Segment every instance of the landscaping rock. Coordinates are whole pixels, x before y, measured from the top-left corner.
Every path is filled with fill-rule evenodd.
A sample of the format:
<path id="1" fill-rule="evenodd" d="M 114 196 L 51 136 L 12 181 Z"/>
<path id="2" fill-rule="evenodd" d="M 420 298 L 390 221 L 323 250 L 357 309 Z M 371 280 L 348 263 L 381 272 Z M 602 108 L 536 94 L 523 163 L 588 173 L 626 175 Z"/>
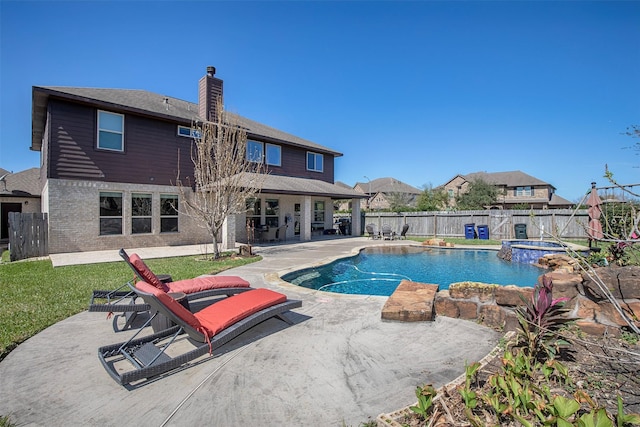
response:
<path id="1" fill-rule="evenodd" d="M 410 321 L 433 321 L 435 316 L 434 305 L 434 301 L 440 285 L 419 283 L 403 280 L 386 302 L 382 310 L 381 318 L 385 320 Z"/>

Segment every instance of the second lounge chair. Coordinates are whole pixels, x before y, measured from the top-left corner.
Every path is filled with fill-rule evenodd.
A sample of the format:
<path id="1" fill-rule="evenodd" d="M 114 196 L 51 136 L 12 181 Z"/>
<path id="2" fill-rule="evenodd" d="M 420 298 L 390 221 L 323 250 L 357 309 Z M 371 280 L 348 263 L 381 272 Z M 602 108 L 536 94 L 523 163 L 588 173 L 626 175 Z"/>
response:
<path id="1" fill-rule="evenodd" d="M 111 377 L 120 384 L 127 384 L 169 372 L 207 353 L 211 355 L 213 351 L 254 326 L 272 317 L 276 317 L 290 324 L 294 323 L 285 317 L 285 312 L 302 306 L 301 301 L 287 299 L 286 295 L 264 288 L 250 290 L 222 300 L 194 314 L 185 308 L 170 295 L 145 282 L 138 282 L 132 289 L 156 311 L 155 315 L 164 315 L 177 326 L 138 339 L 139 331 L 128 341 L 99 348 L 98 353 L 100 361 Z M 196 343 L 191 350 L 171 354 L 169 348 L 179 336 L 186 333 Z M 185 340 L 178 340 L 182 346 Z M 151 323 L 153 317 L 146 322 Z"/>

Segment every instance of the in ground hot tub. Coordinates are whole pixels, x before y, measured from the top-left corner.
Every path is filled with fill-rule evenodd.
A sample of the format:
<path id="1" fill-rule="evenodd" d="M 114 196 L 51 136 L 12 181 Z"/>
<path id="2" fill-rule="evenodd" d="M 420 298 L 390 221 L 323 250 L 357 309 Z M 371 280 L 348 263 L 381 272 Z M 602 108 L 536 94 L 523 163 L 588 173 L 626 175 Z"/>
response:
<path id="1" fill-rule="evenodd" d="M 531 264 L 532 263 L 537 263 L 542 256 L 550 254 L 562 254 L 567 252 L 567 247 L 555 241 L 537 240 L 524 240 L 514 239 L 512 240 L 502 240 L 502 247 L 499 254 L 501 258 L 514 262 Z M 589 252 L 589 248 L 579 245 L 569 243 L 565 245 L 572 250 L 587 256 Z"/>

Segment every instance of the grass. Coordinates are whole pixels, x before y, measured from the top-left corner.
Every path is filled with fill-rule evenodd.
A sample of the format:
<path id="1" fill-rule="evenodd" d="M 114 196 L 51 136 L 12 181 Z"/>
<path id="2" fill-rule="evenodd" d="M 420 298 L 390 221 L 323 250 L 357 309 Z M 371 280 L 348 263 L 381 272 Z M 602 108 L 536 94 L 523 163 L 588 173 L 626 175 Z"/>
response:
<path id="1" fill-rule="evenodd" d="M 133 271 L 123 262 L 117 262 L 68 266 L 53 268 L 51 260 L 30 260 L 8 263 L 6 252 L 2 257 L 3 261 L 0 265 L 0 338 L 0 361 L 19 344 L 37 333 L 61 320 L 87 309 L 91 294 L 94 289 L 114 289 L 133 279 Z M 200 261 L 198 256 L 188 256 L 145 260 L 150 269 L 161 274 L 170 274 L 174 281 L 194 277 L 204 274 L 214 274 L 228 269 L 257 261 L 261 257 L 241 258 L 227 256 L 217 261 Z"/>

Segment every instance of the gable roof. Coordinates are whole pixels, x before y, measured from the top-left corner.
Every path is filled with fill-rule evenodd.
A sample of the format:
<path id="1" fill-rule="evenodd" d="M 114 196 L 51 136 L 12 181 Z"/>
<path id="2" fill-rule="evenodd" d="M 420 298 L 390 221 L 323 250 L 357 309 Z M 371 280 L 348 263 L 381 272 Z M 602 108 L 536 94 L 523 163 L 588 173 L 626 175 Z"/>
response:
<path id="1" fill-rule="evenodd" d="M 361 189 L 369 189 L 369 183 L 372 194 L 379 193 L 398 193 L 419 194 L 423 192 L 412 186 L 394 178 L 388 177 L 383 178 L 379 178 L 372 180 L 370 182 L 357 182 L 354 187 L 360 186 Z"/>
<path id="2" fill-rule="evenodd" d="M 488 183 L 495 185 L 509 187 L 532 186 L 549 186 L 554 189 L 556 188 L 548 183 L 520 171 L 510 171 L 508 172 L 495 172 L 491 173 L 485 172 L 478 172 L 462 175 L 461 176 L 468 181 L 472 181 L 480 179 Z"/>
<path id="3" fill-rule="evenodd" d="M 330 197 L 334 199 L 363 198 L 367 198 L 367 196 L 353 189 L 340 186 L 340 185 L 314 179 L 268 174 L 255 179 L 255 173 L 245 173 L 243 179 L 248 180 L 249 182 L 257 180 L 262 181 L 261 192 L 267 192 L 271 194 L 288 194 Z"/>
<path id="4" fill-rule="evenodd" d="M 34 86 L 32 90 L 32 150 L 40 152 L 46 118 L 48 101 L 50 97 L 54 97 L 101 108 L 128 112 L 167 121 L 180 122 L 189 127 L 193 122 L 201 120 L 198 116 L 198 104 L 159 94 L 142 90 L 43 86 Z M 246 130 L 249 138 L 254 137 L 261 137 L 270 141 L 283 143 L 313 150 L 339 157 L 343 154 L 326 147 L 246 118 L 236 114 L 224 111 L 231 121 L 236 122 Z"/>
<path id="5" fill-rule="evenodd" d="M 40 174 L 40 168 L 32 168 L 15 173 L 10 173 L 10 172 L 0 168 L 0 178 L 4 177 L 3 181 L 6 185 L 0 183 L 0 195 L 7 197 L 41 197 Z"/>

